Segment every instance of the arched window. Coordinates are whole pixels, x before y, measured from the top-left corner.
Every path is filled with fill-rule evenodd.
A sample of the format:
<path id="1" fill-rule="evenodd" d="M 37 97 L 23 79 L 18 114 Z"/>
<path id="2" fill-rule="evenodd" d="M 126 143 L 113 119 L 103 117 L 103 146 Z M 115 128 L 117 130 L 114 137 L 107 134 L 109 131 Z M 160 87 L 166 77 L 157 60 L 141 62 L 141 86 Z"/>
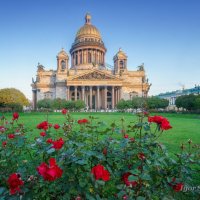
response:
<path id="1" fill-rule="evenodd" d="M 61 68 L 63 71 L 66 67 L 66 63 L 63 59 L 61 62 Z"/>
<path id="2" fill-rule="evenodd" d="M 75 92 L 72 92 L 71 95 L 71 100 L 74 101 L 75 101 Z M 80 92 L 77 92 L 77 100 L 81 99 L 80 98 Z"/>
<path id="3" fill-rule="evenodd" d="M 80 64 L 82 64 L 82 51 L 80 54 Z"/>
<path id="4" fill-rule="evenodd" d="M 119 65 L 120 63 L 120 69 L 124 69 L 124 61 L 120 61 Z"/>
<path id="5" fill-rule="evenodd" d="M 75 99 L 75 92 L 72 92 L 71 95 L 71 100 L 74 101 Z"/>
<path id="6" fill-rule="evenodd" d="M 88 63 L 91 63 L 92 61 L 91 54 L 92 53 L 88 52 Z"/>
<path id="7" fill-rule="evenodd" d="M 76 53 L 75 58 L 75 65 L 78 65 L 78 55 Z"/>

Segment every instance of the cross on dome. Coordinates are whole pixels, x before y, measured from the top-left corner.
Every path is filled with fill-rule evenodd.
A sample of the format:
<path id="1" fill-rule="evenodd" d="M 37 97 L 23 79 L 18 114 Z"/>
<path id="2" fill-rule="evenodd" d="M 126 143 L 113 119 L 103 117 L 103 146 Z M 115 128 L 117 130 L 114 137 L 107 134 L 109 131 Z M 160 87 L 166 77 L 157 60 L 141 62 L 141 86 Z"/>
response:
<path id="1" fill-rule="evenodd" d="M 88 12 L 85 17 L 85 24 L 91 24 L 91 16 Z"/>

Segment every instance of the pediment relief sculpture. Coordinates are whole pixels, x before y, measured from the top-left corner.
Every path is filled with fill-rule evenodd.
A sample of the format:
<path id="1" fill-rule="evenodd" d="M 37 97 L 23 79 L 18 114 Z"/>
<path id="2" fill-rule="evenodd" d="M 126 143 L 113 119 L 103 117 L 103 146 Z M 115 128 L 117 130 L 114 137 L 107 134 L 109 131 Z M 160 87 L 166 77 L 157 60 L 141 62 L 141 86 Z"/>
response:
<path id="1" fill-rule="evenodd" d="M 108 75 L 96 72 L 91 72 L 93 73 L 86 74 L 78 77 L 73 80 L 112 80 L 116 78 L 109 76 Z"/>

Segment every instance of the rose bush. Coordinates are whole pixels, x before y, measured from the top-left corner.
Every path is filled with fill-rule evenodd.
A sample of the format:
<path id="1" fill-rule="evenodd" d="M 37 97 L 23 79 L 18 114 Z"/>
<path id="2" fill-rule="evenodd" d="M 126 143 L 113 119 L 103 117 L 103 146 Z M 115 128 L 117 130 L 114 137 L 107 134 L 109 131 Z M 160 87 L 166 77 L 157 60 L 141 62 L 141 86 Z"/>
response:
<path id="1" fill-rule="evenodd" d="M 1 116 L 0 133 L 1 144 L 0 149 L 0 199 L 42 200 L 91 199 L 106 199 L 110 200 L 119 199 L 135 199 L 139 200 L 164 199 L 182 199 L 195 198 L 199 195 L 198 190 L 184 193 L 182 188 L 193 184 L 192 175 L 198 172 L 199 158 L 200 154 L 198 145 L 193 145 L 190 139 L 187 144 L 188 152 L 185 144 L 182 145 L 179 152 L 174 156 L 170 156 L 163 144 L 159 143 L 159 137 L 165 132 L 172 127 L 167 119 L 161 116 L 147 116 L 150 114 L 142 113 L 138 114 L 138 122 L 125 125 L 123 117 L 120 126 L 113 123 L 109 126 L 105 126 L 105 122 L 99 122 L 91 116 L 89 119 L 82 119 L 75 121 L 68 112 L 64 110 L 61 114 L 66 121 L 62 124 L 58 124 L 55 122 L 44 121 L 35 126 L 38 132 L 38 136 L 33 140 L 30 139 L 31 130 L 27 129 L 24 125 L 19 123 L 19 115 L 15 113 L 15 120 L 8 120 Z"/>

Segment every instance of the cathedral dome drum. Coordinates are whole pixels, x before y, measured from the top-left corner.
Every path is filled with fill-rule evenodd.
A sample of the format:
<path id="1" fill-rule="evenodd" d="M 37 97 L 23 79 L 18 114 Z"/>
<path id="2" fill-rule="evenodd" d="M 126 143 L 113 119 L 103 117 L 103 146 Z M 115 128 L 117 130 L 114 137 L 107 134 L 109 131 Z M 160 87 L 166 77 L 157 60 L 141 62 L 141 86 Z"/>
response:
<path id="1" fill-rule="evenodd" d="M 91 16 L 88 14 L 86 14 L 85 19 L 85 24 L 78 31 L 76 35 L 74 43 L 73 43 L 70 51 L 71 55 L 71 68 L 74 69 L 90 69 L 96 66 L 104 66 L 104 59 L 106 51 L 106 49 L 102 40 L 101 35 L 99 31 L 95 26 L 91 24 Z"/>

